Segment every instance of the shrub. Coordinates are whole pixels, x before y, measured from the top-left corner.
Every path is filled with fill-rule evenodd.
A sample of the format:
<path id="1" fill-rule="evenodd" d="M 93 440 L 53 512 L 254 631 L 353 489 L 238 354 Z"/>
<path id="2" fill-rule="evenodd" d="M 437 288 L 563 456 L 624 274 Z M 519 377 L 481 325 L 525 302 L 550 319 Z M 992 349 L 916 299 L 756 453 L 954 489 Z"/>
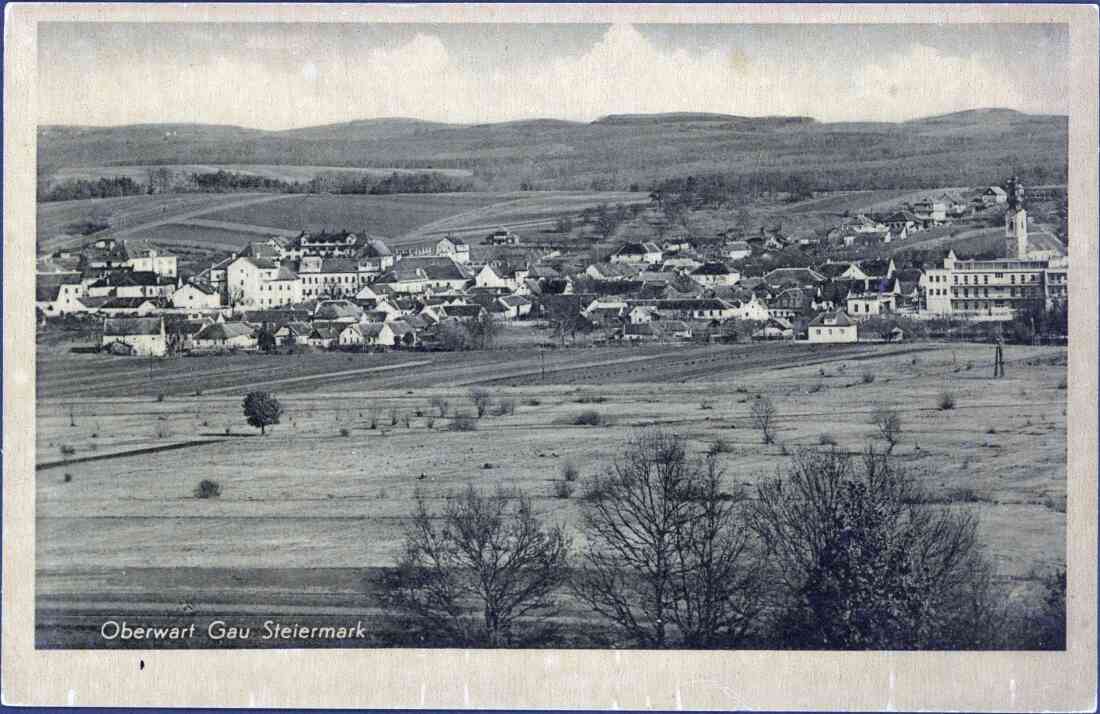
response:
<path id="1" fill-rule="evenodd" d="M 65 473 L 63 477 L 63 482 L 67 483 L 71 482 L 73 477 L 71 473 Z"/>
<path id="2" fill-rule="evenodd" d="M 483 417 L 487 411 L 492 400 L 491 393 L 486 389 L 482 387 L 472 387 L 469 392 L 469 397 L 475 407 L 478 419 Z"/>
<path id="3" fill-rule="evenodd" d="M 818 382 L 808 388 L 808 392 L 812 394 L 820 392 L 823 388 L 823 384 L 820 382 Z"/>
<path id="4" fill-rule="evenodd" d="M 199 483 L 194 492 L 195 497 L 202 499 L 207 499 L 220 497 L 222 490 L 221 486 L 218 482 L 208 479 L 204 479 Z"/>
<path id="5" fill-rule="evenodd" d="M 435 415 L 430 414 L 425 417 L 425 425 L 429 430 L 434 428 L 435 420 Z"/>
<path id="6" fill-rule="evenodd" d="M 449 431 L 466 432 L 477 431 L 477 423 L 473 417 L 467 414 L 456 414 L 451 420 L 447 427 Z"/>
<path id="7" fill-rule="evenodd" d="M 1060 379 L 1057 385 L 1057 389 L 1062 390 L 1067 389 L 1067 382 L 1065 377 Z"/>
<path id="8" fill-rule="evenodd" d="M 784 474 L 761 483 L 749 512 L 749 522 L 767 549 L 762 555 L 769 572 L 765 577 L 779 586 L 770 625 L 781 647 L 825 649 L 926 649 L 977 648 L 989 634 L 990 565 L 984 558 L 977 535 L 977 517 L 960 508 L 934 508 L 924 504 L 916 479 L 883 454 L 867 452 L 861 462 L 837 451 L 805 450 L 794 456 Z"/>
<path id="9" fill-rule="evenodd" d="M 398 425 L 399 415 L 399 410 L 395 407 L 391 407 L 389 410 L 390 426 L 392 427 Z"/>
<path id="10" fill-rule="evenodd" d="M 819 445 L 824 446 L 837 446 L 837 442 L 836 438 L 832 435 L 828 433 L 823 433 L 819 435 L 818 440 Z"/>
<path id="11" fill-rule="evenodd" d="M 575 482 L 579 477 L 579 471 L 576 465 L 571 461 L 567 461 L 562 465 L 561 470 L 562 478 L 567 482 Z"/>
<path id="12" fill-rule="evenodd" d="M 948 391 L 944 391 L 939 395 L 937 403 L 938 408 L 942 411 L 955 409 L 956 404 L 956 399 L 954 394 Z"/>
<path id="13" fill-rule="evenodd" d="M 431 407 L 436 410 L 438 417 L 445 418 L 449 408 L 449 404 L 447 400 L 441 397 L 433 397 L 431 400 Z"/>
<path id="14" fill-rule="evenodd" d="M 541 405 L 541 401 L 537 398 L 528 398 L 523 400 L 522 404 L 525 406 L 530 406 L 532 407 Z"/>
<path id="15" fill-rule="evenodd" d="M 607 401 L 607 398 L 601 395 L 595 394 L 583 394 L 575 400 L 577 402 L 575 403 L 586 404 L 594 403 L 593 404 L 603 403 Z"/>
<path id="16" fill-rule="evenodd" d="M 731 448 L 728 442 L 720 436 L 711 443 L 707 450 L 707 455 L 714 456 L 721 454 L 730 452 Z"/>
<path id="17" fill-rule="evenodd" d="M 700 410 L 712 410 L 713 406 L 711 402 L 707 400 L 705 400 L 700 403 Z"/>
<path id="18" fill-rule="evenodd" d="M 563 499 L 567 499 L 572 496 L 575 488 L 573 484 L 567 481 L 553 481 L 553 490 L 555 498 Z"/>
<path id="19" fill-rule="evenodd" d="M 68 444 L 62 444 L 59 448 L 61 453 L 65 456 L 73 456 L 76 452 L 76 448 Z"/>
<path id="20" fill-rule="evenodd" d="M 341 428 L 339 431 L 341 437 L 349 437 L 350 435 L 350 430 L 347 428 Z"/>
<path id="21" fill-rule="evenodd" d="M 1067 505 L 1067 499 L 1065 495 L 1058 497 L 1049 494 L 1044 500 L 1043 505 L 1049 509 L 1061 513 L 1066 513 Z"/>
<path id="22" fill-rule="evenodd" d="M 155 401 L 159 403 L 164 401 L 165 400 L 165 396 L 163 392 L 157 394 Z"/>
<path id="23" fill-rule="evenodd" d="M 584 426 L 598 426 L 606 423 L 605 417 L 595 410 L 584 410 L 573 417 L 573 425 Z"/>
<path id="24" fill-rule="evenodd" d="M 862 383 L 866 384 L 870 384 L 874 382 L 876 378 L 875 374 L 869 371 L 864 371 L 861 375 L 861 379 Z"/>

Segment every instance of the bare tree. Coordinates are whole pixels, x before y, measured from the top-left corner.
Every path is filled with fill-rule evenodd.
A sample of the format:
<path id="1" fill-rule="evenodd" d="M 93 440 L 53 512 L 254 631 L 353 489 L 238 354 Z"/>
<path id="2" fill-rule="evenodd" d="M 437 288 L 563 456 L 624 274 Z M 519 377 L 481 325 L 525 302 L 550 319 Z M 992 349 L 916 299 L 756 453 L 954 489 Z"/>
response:
<path id="1" fill-rule="evenodd" d="M 488 311 L 483 309 L 465 325 L 472 349 L 490 349 L 499 333 L 500 327 Z"/>
<path id="2" fill-rule="evenodd" d="M 987 614 L 988 570 L 976 537 L 976 518 L 968 512 L 930 507 L 910 476 L 883 455 L 869 450 L 858 467 L 848 455 L 834 451 L 805 450 L 795 456 L 785 474 L 761 484 L 749 515 L 752 526 L 767 549 L 768 581 L 778 584 L 774 626 L 778 646 L 849 649 L 916 649 L 958 646 L 960 638 L 977 638 Z"/>
<path id="3" fill-rule="evenodd" d="M 777 410 L 773 402 L 766 396 L 760 395 L 754 402 L 751 408 L 752 421 L 754 426 L 762 432 L 763 440 L 765 444 L 770 444 L 774 442 L 774 424 L 777 414 Z"/>
<path id="4" fill-rule="evenodd" d="M 575 592 L 594 612 L 616 624 L 633 641 L 646 647 L 663 647 L 678 643 L 695 646 L 736 643 L 744 636 L 755 615 L 751 597 L 755 571 L 747 556 L 748 537 L 738 526 L 739 500 L 721 492 L 722 479 L 714 460 L 700 461 L 687 458 L 683 437 L 658 431 L 629 439 L 624 452 L 606 474 L 594 476 L 588 486 L 582 511 L 587 547 L 583 555 L 583 566 L 573 580 Z"/>
<path id="5" fill-rule="evenodd" d="M 552 619 L 558 608 L 553 594 L 566 582 L 569 540 L 559 527 L 545 528 L 533 511 L 530 500 L 519 492 L 500 489 L 493 495 L 486 497 L 470 486 L 460 495 L 448 497 L 443 513 L 438 516 L 429 513 L 422 497 L 417 499 L 417 510 L 405 531 L 404 551 L 392 584 L 392 600 L 426 636 L 445 640 L 448 644 L 495 646 L 526 643 L 543 644 L 553 631 Z M 522 638 L 516 631 L 519 620 L 528 618 Z"/>
<path id="6" fill-rule="evenodd" d="M 888 444 L 885 453 L 889 456 L 901 438 L 902 430 L 902 421 L 900 416 L 896 411 L 885 408 L 879 408 L 872 414 L 872 423 L 877 429 L 877 436 Z"/>

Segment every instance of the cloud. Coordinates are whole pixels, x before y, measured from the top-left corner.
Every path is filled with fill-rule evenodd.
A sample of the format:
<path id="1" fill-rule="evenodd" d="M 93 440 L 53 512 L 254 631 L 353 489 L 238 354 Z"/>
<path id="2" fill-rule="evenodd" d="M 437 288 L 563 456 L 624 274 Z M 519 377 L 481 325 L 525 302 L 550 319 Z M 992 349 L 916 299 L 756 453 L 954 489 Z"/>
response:
<path id="1" fill-rule="evenodd" d="M 703 48 L 654 40 L 632 25 L 612 25 L 594 44 L 574 54 L 555 54 L 552 47 L 538 47 L 537 60 L 521 60 L 504 50 L 493 64 L 471 62 L 460 46 L 446 44 L 437 34 L 422 30 L 396 44 L 372 46 L 301 33 L 260 30 L 238 42 L 224 42 L 217 34 L 199 50 L 158 51 L 152 42 L 131 53 L 113 47 L 98 53 L 49 56 L 40 75 L 40 118 L 45 122 L 106 124 L 157 121 L 194 121 L 280 128 L 385 116 L 408 116 L 453 122 L 482 122 L 542 116 L 586 120 L 610 113 L 704 111 L 749 115 L 798 114 L 825 120 L 896 120 L 981 106 L 1002 106 L 1035 111 L 1052 111 L 1049 88 L 1039 79 L 1015 79 L 992 59 L 977 52 L 956 56 L 920 43 L 901 43 L 874 53 L 857 44 L 834 46 L 830 53 L 803 51 L 793 39 L 770 53 L 732 41 Z"/>

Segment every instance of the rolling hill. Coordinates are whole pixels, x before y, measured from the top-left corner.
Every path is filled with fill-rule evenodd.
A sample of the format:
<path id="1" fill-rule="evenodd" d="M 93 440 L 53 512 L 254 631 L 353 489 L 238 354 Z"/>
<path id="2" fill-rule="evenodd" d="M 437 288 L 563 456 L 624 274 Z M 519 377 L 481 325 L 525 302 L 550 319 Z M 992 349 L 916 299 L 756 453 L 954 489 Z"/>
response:
<path id="1" fill-rule="evenodd" d="M 710 173 L 741 174 L 798 174 L 824 189 L 898 188 L 986 183 L 1014 173 L 1034 182 L 1057 181 L 1066 174 L 1068 122 L 1067 116 L 1031 115 L 1004 109 L 979 109 L 897 123 L 877 122 L 821 123 L 807 117 L 757 117 L 694 113 L 607 116 L 589 123 L 542 119 L 473 125 L 450 124 L 403 118 L 373 119 L 282 131 L 264 131 L 232 126 L 167 124 L 102 127 L 41 126 L 38 135 L 39 175 L 43 180 L 79 167 L 119 167 L 150 164 L 265 165 L 468 170 L 483 189 L 514 190 L 522 180 L 540 189 L 585 189 L 595 186 L 617 189 L 670 177 Z"/>

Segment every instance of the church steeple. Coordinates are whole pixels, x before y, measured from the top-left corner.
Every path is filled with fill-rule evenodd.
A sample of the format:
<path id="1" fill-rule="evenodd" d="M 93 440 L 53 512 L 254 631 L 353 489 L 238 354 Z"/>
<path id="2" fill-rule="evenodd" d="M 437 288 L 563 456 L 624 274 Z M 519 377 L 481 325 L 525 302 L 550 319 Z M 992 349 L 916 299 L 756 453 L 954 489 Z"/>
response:
<path id="1" fill-rule="evenodd" d="M 1005 189 L 1007 194 L 1007 208 L 1005 218 L 1006 257 L 1010 258 L 1023 259 L 1027 257 L 1028 249 L 1027 220 L 1027 213 L 1024 207 L 1024 187 L 1014 175 L 1006 183 Z"/>

